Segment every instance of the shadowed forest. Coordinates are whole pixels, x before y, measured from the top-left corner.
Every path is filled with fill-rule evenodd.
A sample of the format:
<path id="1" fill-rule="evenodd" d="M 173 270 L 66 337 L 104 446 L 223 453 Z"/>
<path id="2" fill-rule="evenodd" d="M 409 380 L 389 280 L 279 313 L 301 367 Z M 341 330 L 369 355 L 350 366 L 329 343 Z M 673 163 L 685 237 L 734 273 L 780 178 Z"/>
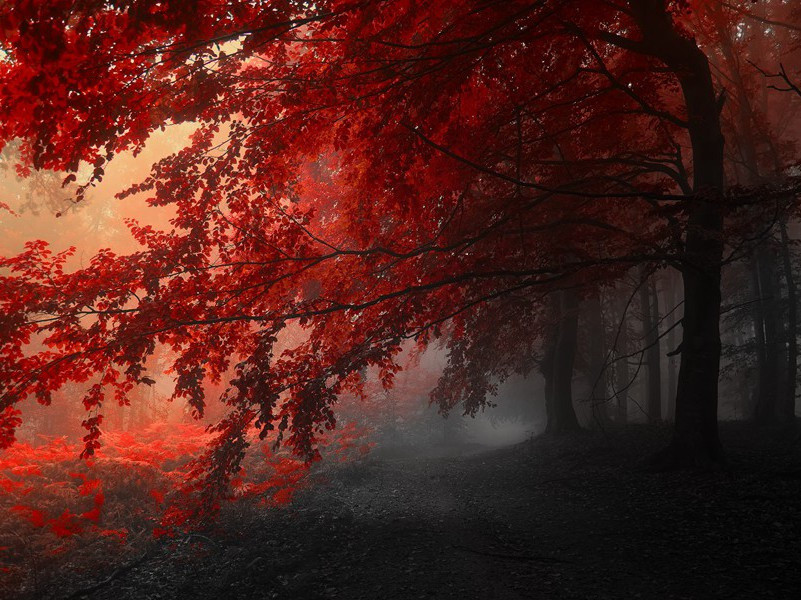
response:
<path id="1" fill-rule="evenodd" d="M 0 3 L 0 597 L 17 599 L 452 599 L 797 598 L 801 593 L 801 432 L 797 415 L 801 258 L 801 5 L 791 0 L 317 0 L 8 0 Z"/>

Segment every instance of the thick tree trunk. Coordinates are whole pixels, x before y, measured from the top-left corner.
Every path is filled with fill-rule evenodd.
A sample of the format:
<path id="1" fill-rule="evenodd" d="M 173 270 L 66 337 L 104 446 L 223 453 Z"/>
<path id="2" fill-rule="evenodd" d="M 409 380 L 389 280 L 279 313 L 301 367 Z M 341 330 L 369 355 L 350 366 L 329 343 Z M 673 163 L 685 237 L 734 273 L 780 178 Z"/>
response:
<path id="1" fill-rule="evenodd" d="M 574 291 L 569 290 L 559 291 L 559 316 L 553 352 L 551 401 L 546 403 L 548 420 L 546 430 L 549 434 L 580 430 L 572 400 L 572 382 L 577 343 L 578 323 L 578 299 Z"/>
<path id="2" fill-rule="evenodd" d="M 664 468 L 710 464 L 719 462 L 724 458 L 719 440 L 717 418 L 718 384 L 721 348 L 719 323 L 721 298 L 720 279 L 723 244 L 723 219 L 718 205 L 724 185 L 723 156 L 724 139 L 721 130 L 717 100 L 707 58 L 694 41 L 678 32 L 663 0 L 630 0 L 629 5 L 640 29 L 646 50 L 661 60 L 677 75 L 684 97 L 693 158 L 693 190 L 696 197 L 688 201 L 688 215 L 682 272 L 685 297 L 680 367 L 677 390 L 674 435 L 670 446 L 657 457 L 657 466 Z"/>
<path id="3" fill-rule="evenodd" d="M 689 268 L 683 274 L 685 293 L 684 331 L 677 390 L 674 436 L 666 455 L 664 466 L 690 466 L 717 462 L 723 459 L 718 435 L 717 416 L 718 381 L 721 346 L 719 328 L 720 304 L 719 272 L 715 278 L 714 268 L 696 269 Z"/>
<path id="4" fill-rule="evenodd" d="M 780 230 L 782 245 L 782 254 L 788 300 L 787 323 L 787 334 L 788 338 L 787 351 L 787 370 L 786 387 L 783 394 L 782 415 L 785 421 L 790 427 L 795 428 L 796 385 L 798 348 L 797 339 L 798 332 L 797 319 L 797 291 L 794 276 L 792 270 L 792 263 L 786 221 L 782 220 L 780 224 Z"/>
<path id="5" fill-rule="evenodd" d="M 639 292 L 642 317 L 642 336 L 645 347 L 645 354 L 647 373 L 647 414 L 649 423 L 656 423 L 661 421 L 661 378 L 660 349 L 658 327 L 658 320 L 659 316 L 657 298 L 653 280 L 647 278 L 647 270 L 643 267 L 640 272 L 641 282 Z"/>

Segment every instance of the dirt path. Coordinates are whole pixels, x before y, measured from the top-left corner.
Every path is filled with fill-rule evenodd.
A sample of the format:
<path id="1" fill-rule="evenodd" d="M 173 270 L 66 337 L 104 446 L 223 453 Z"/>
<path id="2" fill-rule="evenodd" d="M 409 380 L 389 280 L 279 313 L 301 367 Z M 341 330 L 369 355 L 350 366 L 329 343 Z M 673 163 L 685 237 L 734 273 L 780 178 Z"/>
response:
<path id="1" fill-rule="evenodd" d="M 798 598 L 801 585 L 801 467 L 798 445 L 754 448 L 735 435 L 729 442 L 732 472 L 724 473 L 643 474 L 635 469 L 638 459 L 658 442 L 659 432 L 645 430 L 609 438 L 599 434 L 572 439 L 542 440 L 513 448 L 464 456 L 372 458 L 359 465 L 327 469 L 327 482 L 302 495 L 290 510 L 224 516 L 222 532 L 175 547 L 161 546 L 147 559 L 89 596 L 99 600 L 179 598 L 378 599 L 469 598 L 496 600 L 531 598 L 744 598 Z"/>

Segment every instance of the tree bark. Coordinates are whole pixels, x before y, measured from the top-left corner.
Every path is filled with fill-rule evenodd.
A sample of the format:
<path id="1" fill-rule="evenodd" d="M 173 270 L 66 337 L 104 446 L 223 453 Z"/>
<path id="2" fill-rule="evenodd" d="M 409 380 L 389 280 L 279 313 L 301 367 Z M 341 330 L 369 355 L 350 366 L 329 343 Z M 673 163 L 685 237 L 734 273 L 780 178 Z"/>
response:
<path id="1" fill-rule="evenodd" d="M 763 344 L 763 356 L 760 363 L 757 403 L 755 409 L 755 420 L 762 425 L 776 422 L 779 416 L 779 377 L 780 345 L 778 320 L 780 312 L 778 308 L 778 285 L 774 256 L 766 241 L 761 244 L 757 250 L 755 263 L 757 288 L 759 303 L 759 321 L 756 325 L 761 328 L 761 340 Z"/>
<path id="2" fill-rule="evenodd" d="M 671 269 L 670 275 L 667 279 L 667 284 L 665 290 L 665 310 L 670 311 L 669 328 L 667 335 L 667 343 L 670 355 L 668 356 L 667 373 L 668 377 L 667 386 L 667 396 L 666 419 L 671 422 L 674 422 L 675 408 L 675 397 L 677 389 L 677 381 L 676 356 L 671 354 L 677 346 L 676 324 L 680 319 L 680 310 L 676 305 L 677 292 L 676 287 L 677 283 L 674 272 Z"/>
<path id="3" fill-rule="evenodd" d="M 607 406 L 607 382 L 605 336 L 600 291 L 596 289 L 584 304 L 584 312 L 587 330 L 586 334 L 588 359 L 587 380 L 590 391 L 589 398 L 591 405 L 594 420 L 602 427 L 609 422 Z"/>
<path id="4" fill-rule="evenodd" d="M 617 299 L 617 308 L 619 332 L 616 343 L 615 350 L 616 359 L 615 364 L 615 393 L 617 402 L 616 419 L 616 423 L 624 425 L 627 423 L 628 415 L 628 386 L 630 382 L 630 376 L 628 358 L 620 358 L 627 355 L 629 351 L 628 329 L 626 322 L 626 306 L 625 295 L 618 290 Z"/>
<path id="5" fill-rule="evenodd" d="M 546 432 L 550 431 L 552 427 L 551 422 L 555 411 L 554 402 L 553 368 L 555 356 L 556 342 L 556 338 L 557 332 L 555 331 L 546 336 L 544 343 L 544 353 L 542 361 L 540 364 L 540 369 L 544 379 L 544 390 L 546 413 Z"/>
<path id="6" fill-rule="evenodd" d="M 559 299 L 559 316 L 553 352 L 552 377 L 552 386 L 550 402 L 546 402 L 548 423 L 545 432 L 556 433 L 580 430 L 572 400 L 572 382 L 577 343 L 578 323 L 578 298 L 573 290 L 564 290 L 558 293 Z"/>
<path id="7" fill-rule="evenodd" d="M 645 345 L 645 354 L 647 373 L 647 412 L 648 422 L 652 424 L 661 421 L 661 380 L 660 349 L 658 327 L 658 306 L 656 293 L 652 278 L 648 278 L 647 270 L 643 267 L 640 271 L 641 282 L 639 292 L 642 317 L 642 338 Z"/>
<path id="8" fill-rule="evenodd" d="M 755 254 L 751 261 L 750 268 L 751 269 L 753 294 L 756 299 L 752 312 L 752 318 L 755 338 L 757 365 L 757 380 L 752 407 L 753 417 L 758 420 L 758 413 L 761 402 L 764 379 L 764 374 L 766 371 L 766 352 L 765 343 L 764 322 L 762 316 L 765 310 L 764 303 L 761 293 L 758 262 Z"/>
<path id="9" fill-rule="evenodd" d="M 788 344 L 787 349 L 787 370 L 786 387 L 783 396 L 782 416 L 789 427 L 795 428 L 796 385 L 798 348 L 797 337 L 797 291 L 792 268 L 789 239 L 786 222 L 783 218 L 780 222 L 780 230 L 782 245 L 782 254 L 788 298 L 787 327 Z"/>
<path id="10" fill-rule="evenodd" d="M 719 118 L 719 103 L 716 97 L 708 60 L 693 40 L 681 34 L 675 27 L 664 0 L 630 0 L 629 6 L 642 34 L 644 47 L 670 68 L 679 80 L 686 107 L 689 134 L 692 148 L 694 198 L 687 200 L 688 214 L 682 271 L 685 298 L 680 366 L 677 390 L 674 433 L 671 445 L 656 457 L 655 466 L 669 468 L 713 464 L 723 460 L 717 421 L 718 385 L 721 349 L 719 320 L 721 299 L 720 278 L 723 247 L 723 218 L 718 204 L 724 187 L 723 154 L 724 141 Z"/>

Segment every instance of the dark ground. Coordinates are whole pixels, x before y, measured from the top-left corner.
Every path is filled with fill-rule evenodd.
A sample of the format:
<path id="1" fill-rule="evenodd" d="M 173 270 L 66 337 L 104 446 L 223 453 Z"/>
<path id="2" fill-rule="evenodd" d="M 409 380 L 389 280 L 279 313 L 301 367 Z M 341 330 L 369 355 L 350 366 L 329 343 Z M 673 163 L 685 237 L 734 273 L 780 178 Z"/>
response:
<path id="1" fill-rule="evenodd" d="M 730 464 L 727 472 L 642 473 L 636 465 L 667 438 L 668 430 L 633 427 L 623 433 L 589 433 L 571 437 L 543 438 L 505 449 L 453 456 L 456 448 L 425 458 L 398 451 L 377 451 L 361 464 L 326 468 L 329 482 L 304 492 L 289 509 L 223 515 L 222 531 L 154 547 L 135 567 L 121 571 L 87 597 L 97 600 L 193 599 L 388 599 L 662 598 L 801 598 L 801 443 L 764 432 L 755 438 L 742 425 L 722 428 Z M 108 565 L 99 577 L 106 578 L 121 565 Z M 51 597 L 68 598 L 68 589 Z"/>

